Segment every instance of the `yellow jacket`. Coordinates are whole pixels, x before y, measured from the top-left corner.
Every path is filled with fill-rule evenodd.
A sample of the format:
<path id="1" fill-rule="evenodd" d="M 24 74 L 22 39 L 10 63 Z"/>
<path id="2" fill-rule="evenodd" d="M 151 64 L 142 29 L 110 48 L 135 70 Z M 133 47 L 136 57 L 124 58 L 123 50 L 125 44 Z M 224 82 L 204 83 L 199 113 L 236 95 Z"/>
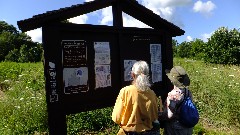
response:
<path id="1" fill-rule="evenodd" d="M 134 85 L 130 85 L 125 87 L 121 89 L 117 98 L 112 114 L 112 119 L 115 123 L 119 124 L 122 129 L 126 131 L 130 131 L 141 132 L 152 129 L 152 122 L 158 119 L 158 111 L 157 98 L 154 92 L 149 87 L 149 89 L 145 91 L 141 91 L 137 89 Z"/>

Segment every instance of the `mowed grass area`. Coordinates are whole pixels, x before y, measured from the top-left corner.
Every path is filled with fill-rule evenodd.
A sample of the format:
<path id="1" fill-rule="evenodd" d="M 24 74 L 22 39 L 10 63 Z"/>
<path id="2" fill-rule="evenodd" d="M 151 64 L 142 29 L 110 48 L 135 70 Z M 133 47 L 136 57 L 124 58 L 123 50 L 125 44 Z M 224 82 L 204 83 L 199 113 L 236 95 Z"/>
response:
<path id="1" fill-rule="evenodd" d="M 200 121 L 194 128 L 194 134 L 219 135 L 230 135 L 228 134 L 237 135 L 240 133 L 240 67 L 227 65 L 206 64 L 201 61 L 186 59 L 174 58 L 174 65 L 180 65 L 186 69 L 191 79 L 190 90 L 193 92 L 194 100 L 200 112 Z M 41 63 L 24 63 L 2 62 L 0 64 L 0 135 L 9 135 L 13 134 L 20 135 L 27 135 L 25 134 L 33 135 L 48 134 L 47 119 L 47 114 L 44 83 L 43 64 Z M 111 120 L 111 115 L 112 107 L 108 108 L 100 109 L 94 111 L 84 112 L 67 116 L 68 134 L 71 135 L 84 134 L 90 132 L 98 134 L 116 134 L 118 127 Z"/>

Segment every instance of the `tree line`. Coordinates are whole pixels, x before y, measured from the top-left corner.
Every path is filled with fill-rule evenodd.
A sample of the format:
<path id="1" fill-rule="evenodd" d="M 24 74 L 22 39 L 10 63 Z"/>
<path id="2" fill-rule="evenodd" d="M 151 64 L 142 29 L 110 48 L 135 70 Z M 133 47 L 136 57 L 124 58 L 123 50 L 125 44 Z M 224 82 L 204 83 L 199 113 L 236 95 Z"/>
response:
<path id="1" fill-rule="evenodd" d="M 193 41 L 189 41 L 189 42 L 185 41 L 180 44 L 178 44 L 177 40 L 172 40 L 173 49 L 173 53 L 175 57 L 188 58 L 200 60 L 203 60 L 204 62 L 218 64 L 222 64 L 239 65 L 240 63 L 240 33 L 239 29 L 233 28 L 235 29 L 229 29 L 226 27 L 221 27 L 214 31 L 214 32 L 208 40 L 207 42 L 202 41 L 204 40 L 198 39 L 194 39 Z"/>
<path id="2" fill-rule="evenodd" d="M 10 25 L 4 21 L 0 21 L 0 62 L 3 61 L 22 62 L 37 62 L 41 61 L 42 57 L 43 49 L 42 44 L 37 42 L 33 42 L 30 36 L 27 35 L 18 31 L 17 28 L 12 25 Z"/>

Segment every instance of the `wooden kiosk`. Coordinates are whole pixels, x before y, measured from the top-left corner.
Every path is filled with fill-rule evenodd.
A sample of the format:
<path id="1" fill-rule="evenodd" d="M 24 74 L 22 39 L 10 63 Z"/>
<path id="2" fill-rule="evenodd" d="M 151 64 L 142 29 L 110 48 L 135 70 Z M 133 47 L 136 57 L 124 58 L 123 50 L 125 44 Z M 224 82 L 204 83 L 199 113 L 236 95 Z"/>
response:
<path id="1" fill-rule="evenodd" d="M 165 74 L 165 69 L 170 69 L 173 65 L 172 37 L 183 35 L 184 31 L 178 27 L 155 14 L 150 10 L 141 5 L 135 0 L 96 0 L 94 1 L 40 14 L 24 20 L 18 21 L 19 28 L 24 32 L 42 27 L 42 41 L 44 48 L 44 70 L 46 95 L 48 114 L 49 135 L 67 135 L 66 115 L 106 107 L 113 106 L 120 89 L 125 86 L 130 84 L 131 80 L 129 72 L 134 61 L 139 60 L 143 60 L 147 61 L 150 67 L 150 77 L 153 83 L 152 88 L 156 94 L 166 98 L 166 94 L 172 87 Z M 109 6 L 112 6 L 113 20 L 113 26 L 64 23 L 62 21 L 70 18 L 92 12 Z M 123 27 L 122 11 L 153 28 L 131 28 Z"/>

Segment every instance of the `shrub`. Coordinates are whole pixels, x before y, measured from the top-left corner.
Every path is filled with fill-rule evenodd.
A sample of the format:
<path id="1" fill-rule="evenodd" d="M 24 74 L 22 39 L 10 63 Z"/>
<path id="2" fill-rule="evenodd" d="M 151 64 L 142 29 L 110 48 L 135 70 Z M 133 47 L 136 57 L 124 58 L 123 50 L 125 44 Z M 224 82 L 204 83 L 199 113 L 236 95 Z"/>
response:
<path id="1" fill-rule="evenodd" d="M 240 58 L 239 60 L 240 54 L 240 35 L 239 31 L 235 29 L 231 30 L 226 29 L 228 28 L 222 27 L 221 27 L 213 33 L 213 34 L 210 38 L 207 44 L 205 53 L 206 53 L 204 60 L 207 62 L 218 64 L 240 64 Z"/>

